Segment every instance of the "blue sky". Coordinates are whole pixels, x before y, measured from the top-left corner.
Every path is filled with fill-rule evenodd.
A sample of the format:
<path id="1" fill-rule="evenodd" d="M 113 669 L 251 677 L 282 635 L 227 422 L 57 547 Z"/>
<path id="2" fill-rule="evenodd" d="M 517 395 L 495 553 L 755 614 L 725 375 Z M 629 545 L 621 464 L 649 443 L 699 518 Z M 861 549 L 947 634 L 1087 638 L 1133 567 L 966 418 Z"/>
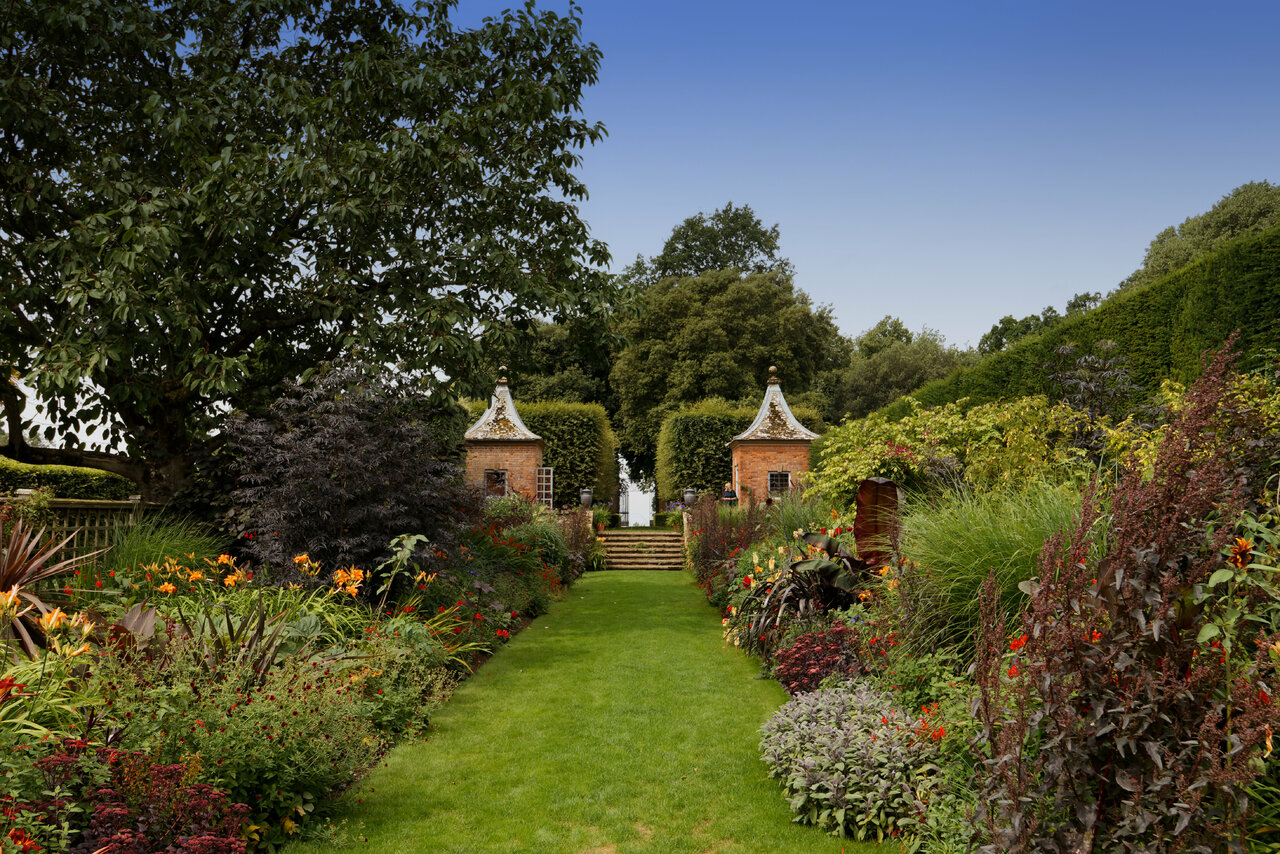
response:
<path id="1" fill-rule="evenodd" d="M 795 263 L 797 284 L 819 303 L 830 304 L 843 331 L 854 335 L 891 313 L 915 329 L 928 325 L 957 345 L 973 344 L 1001 315 L 1034 313 L 1083 291 L 1108 291 L 1137 266 L 1149 241 L 1161 229 L 1207 209 L 1231 189 L 1250 180 L 1280 181 L 1280 4 L 1259 2 L 883 2 L 754 2 L 583 0 L 584 34 L 604 51 L 600 82 L 586 96 L 586 117 L 606 123 L 610 137 L 586 153 L 581 173 L 592 195 L 582 210 L 595 235 L 609 244 L 618 270 L 638 254 L 655 254 L 678 221 L 732 202 L 749 204 L 767 224 L 780 224 L 783 253 Z M 491 0 L 461 0 L 459 21 L 468 23 L 512 5 Z M 540 2 L 541 7 L 564 10 L 565 1 Z"/>

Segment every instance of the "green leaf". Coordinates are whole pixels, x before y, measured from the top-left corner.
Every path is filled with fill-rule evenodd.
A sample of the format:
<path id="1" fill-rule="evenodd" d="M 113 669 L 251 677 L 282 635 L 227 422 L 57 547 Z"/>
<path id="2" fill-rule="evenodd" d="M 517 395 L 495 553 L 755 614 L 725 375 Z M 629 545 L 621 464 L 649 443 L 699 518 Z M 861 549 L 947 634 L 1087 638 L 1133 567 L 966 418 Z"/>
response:
<path id="1" fill-rule="evenodd" d="M 1206 585 L 1211 588 L 1219 584 L 1234 578 L 1235 573 L 1233 569 L 1225 568 L 1216 571 L 1211 575 Z"/>
<path id="2" fill-rule="evenodd" d="M 1197 637 L 1197 643 L 1203 643 L 1213 638 L 1218 637 L 1221 633 L 1220 627 L 1214 623 L 1209 623 L 1202 628 Z"/>

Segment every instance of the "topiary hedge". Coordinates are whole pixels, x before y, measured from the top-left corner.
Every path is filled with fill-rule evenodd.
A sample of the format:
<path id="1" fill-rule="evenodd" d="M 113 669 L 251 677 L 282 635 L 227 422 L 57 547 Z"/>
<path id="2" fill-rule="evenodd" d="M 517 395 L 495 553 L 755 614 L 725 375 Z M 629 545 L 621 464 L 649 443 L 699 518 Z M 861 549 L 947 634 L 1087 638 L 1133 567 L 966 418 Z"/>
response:
<path id="1" fill-rule="evenodd" d="M 543 463 L 555 468 L 553 494 L 554 506 L 577 505 L 582 487 L 592 487 L 596 501 L 612 501 L 618 486 L 617 441 L 604 408 L 599 404 L 547 402 L 518 403 L 518 410 L 524 423 L 545 441 Z"/>
<path id="2" fill-rule="evenodd" d="M 719 399 L 711 399 L 673 413 L 664 420 L 658 437 L 656 476 L 659 503 L 681 500 L 684 487 L 692 486 L 701 493 L 709 491 L 720 494 L 724 483 L 732 478 L 732 456 L 728 444 L 733 437 L 749 427 L 759 408 L 735 406 Z M 801 405 L 792 408 L 793 413 L 802 424 L 816 432 L 822 428 L 821 416 L 814 408 Z"/>
<path id="3" fill-rule="evenodd" d="M 1056 348 L 1069 342 L 1086 351 L 1103 339 L 1117 342 L 1116 353 L 1129 359 L 1132 381 L 1149 391 L 1165 378 L 1187 382 L 1199 376 L 1201 352 L 1220 346 L 1234 329 L 1242 330 L 1236 349 L 1245 355 L 1280 341 L 1280 227 L 1239 241 L 1149 285 L 1117 294 L 1089 313 L 1069 317 L 1043 333 L 1018 340 L 1006 350 L 990 355 L 975 365 L 924 386 L 910 395 L 929 408 L 968 397 L 970 406 L 1002 399 L 1052 393 L 1045 365 L 1053 361 Z M 880 410 L 891 419 L 904 417 L 912 411 L 904 397 Z"/>
<path id="4" fill-rule="evenodd" d="M 66 466 L 26 464 L 0 457 L 0 495 L 12 494 L 19 489 L 52 488 L 55 497 L 100 500 L 125 500 L 139 491 L 138 486 L 130 480 L 115 474 L 93 469 Z"/>

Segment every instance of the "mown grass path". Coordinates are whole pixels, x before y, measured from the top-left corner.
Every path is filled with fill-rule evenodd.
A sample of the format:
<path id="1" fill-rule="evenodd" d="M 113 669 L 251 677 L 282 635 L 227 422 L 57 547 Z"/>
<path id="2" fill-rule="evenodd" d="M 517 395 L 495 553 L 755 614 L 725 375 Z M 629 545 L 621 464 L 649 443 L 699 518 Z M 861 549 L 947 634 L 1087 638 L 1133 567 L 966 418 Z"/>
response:
<path id="1" fill-rule="evenodd" d="M 586 575 L 548 615 L 538 619 L 495 656 L 436 714 L 431 739 L 398 747 L 345 801 L 338 815 L 357 850 L 401 854 L 408 852 L 540 852 L 747 854 L 897 851 L 833 838 L 794 823 L 780 791 L 757 756 L 758 728 L 786 698 L 777 683 L 757 678 L 757 663 L 722 642 L 719 621 L 686 574 L 669 572 L 605 572 Z M 333 851 L 331 843 L 291 846 L 290 853 Z"/>

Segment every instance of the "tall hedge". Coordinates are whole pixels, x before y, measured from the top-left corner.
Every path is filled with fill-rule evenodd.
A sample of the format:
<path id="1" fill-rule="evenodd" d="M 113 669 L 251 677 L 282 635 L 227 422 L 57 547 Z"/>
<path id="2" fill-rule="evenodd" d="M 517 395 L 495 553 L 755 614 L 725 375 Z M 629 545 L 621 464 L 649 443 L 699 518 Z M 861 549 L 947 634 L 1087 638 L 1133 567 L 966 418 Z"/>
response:
<path id="1" fill-rule="evenodd" d="M 598 404 L 568 403 L 551 401 L 539 402 L 516 402 L 517 411 L 530 430 L 545 440 L 543 464 L 555 468 L 553 495 L 555 506 L 578 505 L 581 487 L 587 486 L 593 488 L 595 498 L 601 501 L 614 500 L 618 484 L 617 441 L 604 408 Z M 483 414 L 488 404 L 484 401 L 471 401 L 468 406 L 473 422 Z"/>
<path id="2" fill-rule="evenodd" d="M 664 420 L 658 437 L 656 475 L 659 505 L 682 499 L 683 488 L 691 486 L 701 492 L 712 491 L 719 495 L 724 483 L 732 479 L 732 455 L 727 442 L 749 427 L 759 407 L 738 406 L 712 399 L 673 413 Z M 817 432 L 823 428 L 818 411 L 808 406 L 794 406 L 791 411 L 808 428 Z"/>
<path id="3" fill-rule="evenodd" d="M 617 441 L 603 406 L 596 404 L 555 402 L 518 403 L 517 408 L 525 424 L 545 441 L 543 464 L 555 468 L 553 498 L 555 506 L 577 505 L 582 486 L 592 487 L 597 501 L 614 500 L 618 487 Z"/>
<path id="4" fill-rule="evenodd" d="M 1199 375 L 1201 352 L 1220 346 L 1234 329 L 1242 330 L 1236 349 L 1245 354 L 1280 342 L 1280 227 L 1243 239 L 1149 285 L 1114 295 L 1093 311 L 1068 318 L 1043 333 L 1018 340 L 1006 350 L 988 356 L 975 365 L 922 387 L 911 395 L 929 408 L 968 397 L 970 405 L 1051 392 L 1045 365 L 1053 360 L 1057 347 L 1069 343 L 1087 351 L 1098 341 L 1110 339 L 1117 343 L 1116 353 L 1130 359 L 1132 380 L 1150 390 L 1165 378 L 1186 382 Z M 911 411 L 904 398 L 880 410 L 891 418 L 903 417 Z"/>
<path id="5" fill-rule="evenodd" d="M 20 489 L 52 488 L 55 497 L 100 500 L 124 500 L 139 491 L 137 485 L 131 481 L 118 475 L 93 469 L 53 465 L 30 465 L 0 457 L 0 495 L 11 494 Z"/>

